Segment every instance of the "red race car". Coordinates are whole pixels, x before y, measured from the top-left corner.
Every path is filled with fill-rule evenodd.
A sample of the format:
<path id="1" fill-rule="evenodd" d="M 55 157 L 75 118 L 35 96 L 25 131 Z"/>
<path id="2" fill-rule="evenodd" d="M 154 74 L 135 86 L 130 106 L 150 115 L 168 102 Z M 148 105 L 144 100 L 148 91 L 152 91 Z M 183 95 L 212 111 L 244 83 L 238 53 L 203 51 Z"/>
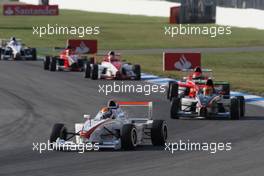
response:
<path id="1" fill-rule="evenodd" d="M 108 79 L 127 80 L 140 80 L 141 78 L 141 70 L 140 65 L 133 65 L 129 63 L 122 62 L 118 55 L 115 55 L 115 52 L 111 51 L 110 51 L 106 57 L 104 58 L 102 62 L 98 64 L 94 62 L 94 60 L 87 62 L 85 73 L 85 78 L 90 78 L 94 80 L 99 79 Z"/>
<path id="2" fill-rule="evenodd" d="M 80 55 L 75 53 L 69 45 L 67 48 L 62 51 L 61 51 L 59 56 L 52 57 L 50 56 L 46 56 L 44 60 L 44 70 L 57 71 L 79 71 L 81 72 L 85 70 L 84 66 L 85 66 L 86 59 L 81 56 Z"/>

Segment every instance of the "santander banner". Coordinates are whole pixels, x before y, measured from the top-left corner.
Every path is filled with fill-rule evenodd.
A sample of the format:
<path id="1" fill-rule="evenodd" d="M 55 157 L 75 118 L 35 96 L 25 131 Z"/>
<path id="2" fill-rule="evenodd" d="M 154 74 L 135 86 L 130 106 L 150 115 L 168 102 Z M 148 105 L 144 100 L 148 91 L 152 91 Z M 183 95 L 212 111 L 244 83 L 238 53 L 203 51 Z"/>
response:
<path id="1" fill-rule="evenodd" d="M 76 53 L 81 54 L 93 54 L 97 53 L 97 40 L 85 40 L 73 39 L 69 39 L 68 41 L 68 45 L 72 47 L 75 51 Z"/>
<path id="2" fill-rule="evenodd" d="M 3 7 L 3 15 L 8 16 L 55 16 L 59 15 L 59 10 L 58 5 L 32 5 L 14 4 L 4 4 Z"/>
<path id="3" fill-rule="evenodd" d="M 178 70 L 189 69 L 193 69 L 198 66 L 201 66 L 201 53 L 163 53 L 163 70 L 165 71 Z"/>

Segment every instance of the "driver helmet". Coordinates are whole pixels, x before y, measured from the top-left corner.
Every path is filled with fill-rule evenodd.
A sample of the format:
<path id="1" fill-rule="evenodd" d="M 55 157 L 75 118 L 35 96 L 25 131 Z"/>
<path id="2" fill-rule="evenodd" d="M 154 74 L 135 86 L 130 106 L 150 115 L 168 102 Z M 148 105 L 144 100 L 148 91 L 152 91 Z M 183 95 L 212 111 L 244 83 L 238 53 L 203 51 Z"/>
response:
<path id="1" fill-rule="evenodd" d="M 196 67 L 194 70 L 194 72 L 192 76 L 193 79 L 200 79 L 202 76 L 202 71 L 200 67 Z"/>
<path id="2" fill-rule="evenodd" d="M 102 119 L 106 119 L 111 117 L 112 115 L 112 111 L 107 107 L 103 107 L 100 112 L 101 112 L 102 116 Z"/>
<path id="3" fill-rule="evenodd" d="M 202 69 L 198 66 L 194 69 L 194 72 L 197 72 L 202 73 Z"/>
<path id="4" fill-rule="evenodd" d="M 108 51 L 108 59 L 110 63 L 115 57 L 115 52 L 114 51 L 110 51 L 109 53 Z"/>
<path id="5" fill-rule="evenodd" d="M 108 56 L 115 56 L 115 52 L 113 51 L 109 51 L 108 54 Z"/>
<path id="6" fill-rule="evenodd" d="M 107 104 L 107 107 L 110 109 L 115 109 L 119 108 L 119 107 L 118 103 L 114 100 L 109 100 Z"/>
<path id="7" fill-rule="evenodd" d="M 15 37 L 11 37 L 10 40 L 11 41 L 16 41 L 16 38 Z"/>

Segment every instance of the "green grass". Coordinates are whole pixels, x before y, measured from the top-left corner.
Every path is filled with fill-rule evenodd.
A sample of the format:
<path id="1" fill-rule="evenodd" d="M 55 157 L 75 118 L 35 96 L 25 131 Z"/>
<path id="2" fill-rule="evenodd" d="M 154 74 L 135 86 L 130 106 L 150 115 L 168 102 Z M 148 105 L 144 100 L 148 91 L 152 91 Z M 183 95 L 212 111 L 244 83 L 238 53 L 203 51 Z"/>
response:
<path id="1" fill-rule="evenodd" d="M 79 11 L 65 10 L 61 10 L 59 16 L 47 17 L 38 17 L 22 16 L 10 17 L 0 16 L 0 34 L 1 38 L 8 38 L 11 36 L 16 36 L 19 38 L 23 39 L 24 43 L 38 47 L 42 47 L 65 46 L 66 40 L 69 38 L 76 38 L 77 36 L 58 35 L 46 36 L 41 38 L 35 35 L 32 35 L 32 26 L 46 26 L 48 23 L 53 25 L 57 24 L 60 26 L 100 26 L 101 30 L 101 34 L 97 36 L 87 36 L 86 39 L 98 39 L 100 49 L 131 49 L 154 48 L 181 48 L 188 47 L 186 48 L 197 47 L 222 47 L 257 46 L 264 45 L 264 31 L 252 29 L 248 29 L 232 28 L 233 34 L 221 36 L 216 38 L 212 38 L 208 36 L 180 36 L 173 38 L 164 35 L 164 26 L 168 25 L 168 18 L 124 15 L 100 13 L 94 13 Z M 2 7 L 0 12 L 2 15 Z"/>
<path id="2" fill-rule="evenodd" d="M 264 96 L 264 52 L 250 53 L 240 53 L 230 53 L 208 54 L 202 54 L 202 66 L 205 68 L 209 68 L 213 69 L 213 76 L 216 80 L 221 81 L 227 81 L 231 83 L 232 90 L 236 90 L 244 92 L 253 93 Z M 174 71 L 169 71 L 163 72 L 162 67 L 162 55 L 145 55 L 143 56 L 126 56 L 125 59 L 130 62 L 136 63 L 140 63 L 144 71 L 150 73 L 154 74 L 179 79 L 184 75 L 180 72 Z"/>

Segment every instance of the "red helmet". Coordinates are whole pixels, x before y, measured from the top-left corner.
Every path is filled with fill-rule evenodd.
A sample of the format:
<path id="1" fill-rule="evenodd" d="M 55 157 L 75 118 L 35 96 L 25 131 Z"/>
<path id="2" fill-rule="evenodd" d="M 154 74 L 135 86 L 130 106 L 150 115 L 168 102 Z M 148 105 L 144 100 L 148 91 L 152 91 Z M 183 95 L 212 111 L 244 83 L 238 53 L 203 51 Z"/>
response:
<path id="1" fill-rule="evenodd" d="M 192 76 L 193 79 L 198 79 L 202 77 L 202 73 L 200 72 L 194 72 Z"/>

